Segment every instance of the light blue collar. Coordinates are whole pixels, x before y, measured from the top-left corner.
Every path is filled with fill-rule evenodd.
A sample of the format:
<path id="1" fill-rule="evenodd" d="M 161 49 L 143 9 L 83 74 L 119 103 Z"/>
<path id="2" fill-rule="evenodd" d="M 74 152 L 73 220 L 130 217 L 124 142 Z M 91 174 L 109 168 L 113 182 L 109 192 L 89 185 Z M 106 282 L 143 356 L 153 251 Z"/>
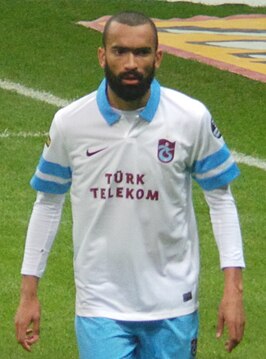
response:
<path id="1" fill-rule="evenodd" d="M 109 125 L 112 125 L 120 119 L 121 115 L 114 111 L 110 105 L 106 93 L 106 78 L 101 83 L 97 91 L 97 98 L 96 96 L 98 106 L 101 113 Z M 159 104 L 160 98 L 160 85 L 158 81 L 154 79 L 151 84 L 151 90 L 150 97 L 145 107 L 140 113 L 140 117 L 146 121 L 151 122 L 157 110 Z"/>

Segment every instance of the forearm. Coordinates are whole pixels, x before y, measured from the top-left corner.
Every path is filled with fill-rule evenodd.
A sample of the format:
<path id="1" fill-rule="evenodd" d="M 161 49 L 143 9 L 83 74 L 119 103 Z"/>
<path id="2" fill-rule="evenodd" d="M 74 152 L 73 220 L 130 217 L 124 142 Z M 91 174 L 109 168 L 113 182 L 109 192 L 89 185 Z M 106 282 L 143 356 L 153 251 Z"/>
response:
<path id="1" fill-rule="evenodd" d="M 233 268 L 226 268 L 223 270 L 224 276 L 224 283 L 223 300 L 225 305 L 228 305 L 228 303 L 233 303 L 238 309 L 242 308 L 243 304 L 243 285 L 242 268 L 238 268 L 237 267 Z"/>
<path id="2" fill-rule="evenodd" d="M 210 214 L 214 236 L 218 247 L 220 258 L 221 268 L 233 267 L 245 267 L 245 265 L 243 253 L 242 238 L 239 221 L 237 210 L 234 199 L 232 195 L 229 187 L 227 188 L 222 188 L 207 192 L 205 192 L 205 197 L 210 209 Z"/>
<path id="3" fill-rule="evenodd" d="M 38 287 L 39 279 L 38 277 L 34 276 L 23 275 L 22 277 L 21 288 L 21 297 L 24 297 L 25 299 L 29 299 L 33 298 L 37 296 Z"/>
<path id="4" fill-rule="evenodd" d="M 242 268 L 234 267 L 231 268 L 229 267 L 223 270 L 224 274 L 224 292 L 229 293 L 235 293 L 241 295 L 243 294 L 243 283 Z"/>
<path id="5" fill-rule="evenodd" d="M 28 228 L 23 263 L 21 271 L 23 275 L 22 278 L 20 302 L 15 319 L 17 341 L 18 341 L 26 351 L 31 351 L 31 346 L 38 341 L 40 328 L 41 307 L 39 302 L 37 293 L 38 291 L 39 277 L 41 277 L 45 269 L 47 259 L 59 226 L 64 199 L 63 195 L 51 195 L 42 193 L 38 193 L 33 209 Z"/>
<path id="6" fill-rule="evenodd" d="M 23 263 L 21 273 L 25 275 L 40 277 L 42 276 L 45 270 L 47 260 L 59 226 L 64 200 L 64 196 L 38 193 L 36 201 L 34 205 L 28 228 Z"/>

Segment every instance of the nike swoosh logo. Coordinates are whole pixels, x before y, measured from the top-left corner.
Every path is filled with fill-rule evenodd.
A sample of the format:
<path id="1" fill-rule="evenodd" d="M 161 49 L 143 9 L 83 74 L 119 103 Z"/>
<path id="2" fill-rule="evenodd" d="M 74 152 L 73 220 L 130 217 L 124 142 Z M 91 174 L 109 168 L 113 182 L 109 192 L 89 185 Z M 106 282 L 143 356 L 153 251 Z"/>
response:
<path id="1" fill-rule="evenodd" d="M 89 152 L 91 151 L 87 150 L 86 155 L 89 157 L 94 155 L 104 150 L 105 149 L 107 148 L 103 148 L 95 151 Z"/>

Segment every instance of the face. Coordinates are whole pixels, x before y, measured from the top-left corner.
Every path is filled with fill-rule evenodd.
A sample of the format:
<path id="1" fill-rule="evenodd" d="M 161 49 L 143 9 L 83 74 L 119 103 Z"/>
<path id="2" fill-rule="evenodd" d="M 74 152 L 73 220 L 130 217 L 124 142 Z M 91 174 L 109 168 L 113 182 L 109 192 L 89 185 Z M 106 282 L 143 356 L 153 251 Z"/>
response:
<path id="1" fill-rule="evenodd" d="M 141 101 L 146 98 L 149 94 L 150 85 L 154 77 L 155 71 L 159 66 L 161 61 L 162 55 L 161 51 L 155 49 L 155 41 L 153 31 L 149 24 L 134 26 L 130 26 L 114 22 L 111 24 L 107 35 L 105 48 L 100 48 L 98 53 L 100 66 L 104 69 L 108 84 L 108 94 L 111 104 L 114 105 L 121 100 L 126 102 Z"/>

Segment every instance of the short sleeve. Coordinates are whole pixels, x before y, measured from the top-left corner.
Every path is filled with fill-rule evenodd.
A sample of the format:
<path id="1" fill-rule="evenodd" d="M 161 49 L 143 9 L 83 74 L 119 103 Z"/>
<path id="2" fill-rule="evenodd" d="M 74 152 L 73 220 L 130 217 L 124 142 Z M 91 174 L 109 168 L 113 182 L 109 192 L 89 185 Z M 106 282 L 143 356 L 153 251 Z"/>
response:
<path id="1" fill-rule="evenodd" d="M 193 162 L 191 170 L 193 179 L 205 190 L 207 191 L 222 187 L 228 184 L 238 176 L 240 172 L 236 163 L 220 132 L 217 127 L 209 112 L 206 110 L 201 120 L 199 133 L 198 133 L 193 152 Z"/>
<path id="2" fill-rule="evenodd" d="M 60 130 L 59 123 L 60 117 L 56 114 L 51 126 L 49 133 L 49 136 L 44 147 L 43 152 L 37 167 L 35 173 L 30 182 L 33 189 L 37 191 L 54 194 L 63 194 L 67 192 L 71 185 L 72 174 L 66 149 L 63 136 Z"/>

